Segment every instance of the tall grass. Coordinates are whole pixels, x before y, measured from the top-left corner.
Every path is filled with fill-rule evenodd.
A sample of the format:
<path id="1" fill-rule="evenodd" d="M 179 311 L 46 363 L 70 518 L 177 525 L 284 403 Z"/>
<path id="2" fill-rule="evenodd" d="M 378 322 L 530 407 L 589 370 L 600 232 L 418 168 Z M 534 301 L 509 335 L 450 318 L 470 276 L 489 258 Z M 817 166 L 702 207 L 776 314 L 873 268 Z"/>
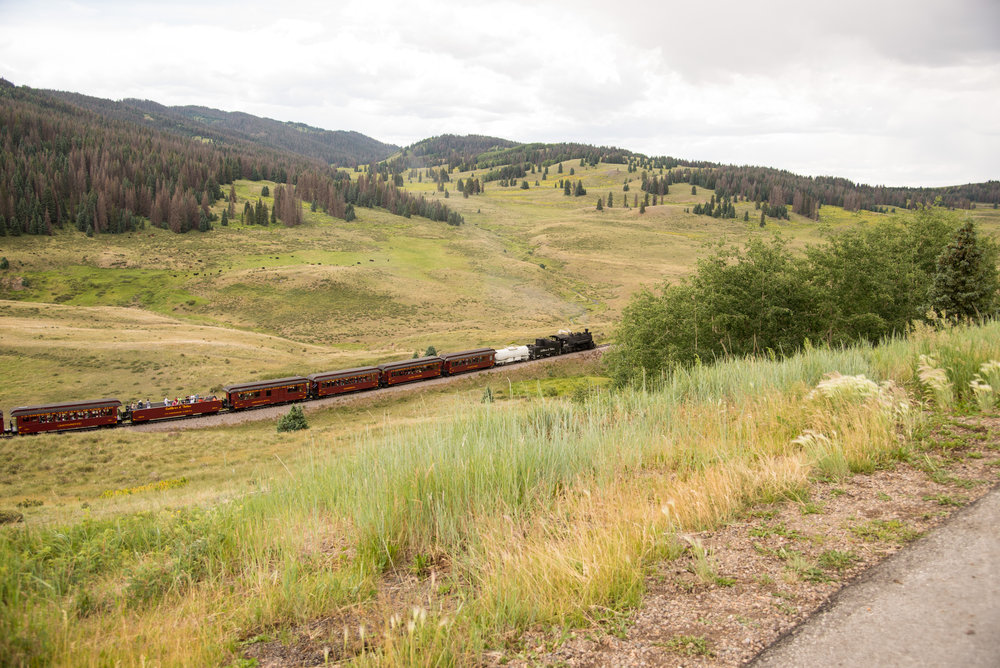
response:
<path id="1" fill-rule="evenodd" d="M 293 472 L 293 477 L 221 506 L 128 515 L 61 528 L 6 528 L 0 531 L 0 664 L 138 664 L 151 660 L 169 664 L 224 663 L 239 654 L 241 639 L 334 614 L 377 621 L 364 646 L 355 635 L 340 650 L 368 664 L 465 664 L 486 648 L 514 640 L 520 630 L 537 625 L 578 625 L 598 622 L 634 607 L 641 600 L 644 569 L 683 551 L 675 533 L 717 526 L 756 501 L 798 495 L 814 476 L 833 477 L 874 470 L 899 454 L 918 415 L 914 399 L 923 396 L 918 373 L 920 355 L 935 354 L 964 406 L 975 402 L 969 382 L 991 360 L 1000 360 L 1000 326 L 922 329 L 878 347 L 810 350 L 781 361 L 741 360 L 694 368 L 665 379 L 646 390 L 598 391 L 579 401 L 545 398 L 473 403 L 450 419 L 409 427 L 389 427 L 383 437 L 363 433 L 351 454 L 316 459 Z M 420 572 L 428 563 L 444 584 L 415 613 L 383 591 L 387 572 Z"/>

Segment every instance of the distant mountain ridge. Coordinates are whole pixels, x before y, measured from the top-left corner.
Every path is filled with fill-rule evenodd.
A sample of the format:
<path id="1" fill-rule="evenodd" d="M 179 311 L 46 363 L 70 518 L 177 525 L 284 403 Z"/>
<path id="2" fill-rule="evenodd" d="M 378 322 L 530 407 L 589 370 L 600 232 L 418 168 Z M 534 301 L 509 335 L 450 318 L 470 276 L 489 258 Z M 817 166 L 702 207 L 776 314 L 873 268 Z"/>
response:
<path id="1" fill-rule="evenodd" d="M 415 215 L 460 226 L 464 219 L 442 201 L 411 193 L 359 169 L 356 176 L 331 164 L 331 160 L 352 165 L 371 162 L 399 149 L 355 133 L 339 133 L 199 107 L 169 108 L 151 101 L 112 101 L 71 93 L 59 93 L 12 85 L 0 78 L 0 235 L 48 235 L 70 224 L 88 235 L 131 232 L 148 224 L 181 233 L 193 230 L 208 231 L 220 217 L 211 206 L 224 197 L 230 204 L 221 215 L 221 226 L 237 216 L 234 182 L 239 179 L 276 182 L 271 200 L 252 206 L 247 202 L 240 216 L 260 225 L 280 222 L 289 227 L 302 223 L 302 202 L 333 217 L 352 220 L 355 206 L 382 208 L 397 216 Z"/>
<path id="2" fill-rule="evenodd" d="M 576 143 L 520 143 L 500 138 L 478 135 L 461 136 L 446 134 L 419 141 L 405 148 L 386 162 L 387 171 L 398 174 L 407 169 L 422 168 L 443 168 L 462 171 L 486 170 L 484 180 L 522 179 L 532 169 L 539 171 L 551 165 L 571 160 L 580 160 L 595 166 L 601 162 L 627 165 L 628 173 L 641 173 L 643 191 L 652 182 L 657 187 L 682 182 L 716 191 L 716 196 L 742 199 L 789 207 L 796 213 L 815 218 L 821 205 L 835 205 L 850 210 L 865 209 L 879 211 L 895 208 L 912 208 L 935 205 L 967 209 L 978 203 L 1000 204 L 1000 180 L 941 187 L 887 187 L 856 183 L 844 178 L 831 176 L 809 177 L 770 167 L 725 164 L 676 158 L 671 156 L 649 156 L 623 148 Z M 657 173 L 664 177 L 659 182 L 651 178 Z"/>
<path id="3" fill-rule="evenodd" d="M 445 134 L 425 139 L 403 148 L 351 131 L 336 131 L 195 105 L 171 107 L 150 100 L 126 99 L 115 101 L 74 93 L 18 87 L 0 78 L 0 113 L 7 112 L 8 128 L 0 124 L 0 144 L 6 141 L 7 174 L 0 173 L 0 215 L 17 219 L 24 231 L 58 228 L 67 216 L 79 224 L 82 194 L 90 191 L 95 172 L 90 160 L 67 167 L 64 161 L 83 135 L 91 136 L 92 146 L 126 147 L 118 160 L 133 160 L 135 150 L 148 153 L 148 139 L 140 139 L 143 131 L 175 138 L 171 142 L 156 137 L 165 151 L 188 164 L 182 179 L 171 160 L 131 173 L 121 182 L 136 190 L 133 199 L 123 197 L 110 207 L 148 217 L 155 208 L 149 204 L 162 182 L 172 193 L 178 184 L 194 193 L 196 201 L 205 192 L 218 199 L 218 187 L 236 178 L 286 181 L 302 187 L 310 202 L 327 203 L 333 216 L 345 215 L 346 204 L 380 205 L 350 189 L 330 189 L 347 175 L 329 168 L 378 165 L 373 171 L 396 187 L 403 188 L 403 171 L 418 169 L 477 171 L 480 182 L 517 180 L 554 164 L 576 159 L 594 166 L 599 163 L 625 164 L 629 173 L 641 174 L 640 189 L 657 196 L 676 183 L 713 190 L 718 198 L 756 201 L 814 218 L 825 204 L 851 209 L 915 208 L 926 204 L 968 209 L 979 203 L 1000 204 L 1000 181 L 931 188 L 870 186 L 835 177 L 806 177 L 770 167 L 728 165 L 663 156 L 652 157 L 623 148 L 576 143 L 523 143 L 493 136 Z M 56 139 L 35 149 L 12 140 L 16 117 L 42 123 Z M 59 157 L 48 166 L 45 179 L 29 178 L 39 167 L 26 156 L 53 149 Z M 406 215 L 424 208 L 394 196 L 390 210 Z M 100 187 L 118 193 L 117 176 L 107 171 Z M 104 226 L 102 199 L 87 204 Z M 434 212 L 435 219 L 447 219 L 451 212 Z M 24 136 L 33 142 L 40 137 L 37 131 Z M 33 189 L 31 198 L 21 194 Z"/>
<path id="4" fill-rule="evenodd" d="M 381 161 L 399 151 L 401 147 L 384 143 L 355 131 L 327 130 L 295 122 L 284 122 L 240 112 L 229 112 L 202 106 L 166 106 L 154 101 L 129 98 L 115 101 L 92 97 L 70 92 L 43 91 L 53 96 L 101 114 L 189 137 L 198 137 L 228 143 L 244 141 L 273 149 L 292 152 L 305 157 L 320 160 L 328 164 L 349 167 Z"/>

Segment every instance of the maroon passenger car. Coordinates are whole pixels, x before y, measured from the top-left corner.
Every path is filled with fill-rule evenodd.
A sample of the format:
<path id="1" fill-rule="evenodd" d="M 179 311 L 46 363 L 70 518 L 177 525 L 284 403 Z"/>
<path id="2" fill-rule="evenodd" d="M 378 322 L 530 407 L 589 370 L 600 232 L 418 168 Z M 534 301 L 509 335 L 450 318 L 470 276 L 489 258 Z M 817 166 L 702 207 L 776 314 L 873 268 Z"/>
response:
<path id="1" fill-rule="evenodd" d="M 142 408 L 134 408 L 131 412 L 131 419 L 134 424 L 153 420 L 188 416 L 214 414 L 220 412 L 223 402 L 215 397 L 201 398 L 195 401 L 183 401 L 176 404 L 157 402 L 148 406 L 144 404 Z"/>
<path id="2" fill-rule="evenodd" d="M 481 369 L 494 367 L 496 351 L 490 347 L 453 353 L 445 353 L 440 355 L 443 361 L 443 375 L 451 375 Z"/>
<path id="3" fill-rule="evenodd" d="M 378 367 L 362 367 L 352 369 L 312 374 L 307 377 L 312 383 L 310 394 L 314 397 L 320 397 L 375 388 L 379 386 L 380 371 Z"/>
<path id="4" fill-rule="evenodd" d="M 122 404 L 118 399 L 103 399 L 42 405 L 16 408 L 10 413 L 12 430 L 19 434 L 30 434 L 44 432 L 92 428 L 104 426 L 113 426 L 119 423 L 119 408 Z"/>
<path id="5" fill-rule="evenodd" d="M 379 365 L 378 368 L 381 372 L 380 384 L 382 387 L 442 376 L 443 361 L 440 357 L 432 356 Z"/>
<path id="6" fill-rule="evenodd" d="M 299 376 L 227 386 L 223 388 L 227 396 L 227 403 L 230 410 L 237 410 L 245 408 L 299 401 L 307 398 L 309 391 L 310 382 L 307 378 Z"/>

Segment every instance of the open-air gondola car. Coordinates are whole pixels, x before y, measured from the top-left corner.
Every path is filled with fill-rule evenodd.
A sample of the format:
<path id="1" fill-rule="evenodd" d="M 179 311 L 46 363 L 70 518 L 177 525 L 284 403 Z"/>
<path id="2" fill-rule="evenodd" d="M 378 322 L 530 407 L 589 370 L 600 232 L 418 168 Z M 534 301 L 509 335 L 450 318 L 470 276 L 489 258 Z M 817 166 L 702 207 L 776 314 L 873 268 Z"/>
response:
<path id="1" fill-rule="evenodd" d="M 194 401 L 183 401 L 176 403 L 168 403 L 158 402 L 146 405 L 141 408 L 133 408 L 130 413 L 132 423 L 140 423 L 153 420 L 200 415 L 206 415 L 218 413 L 222 410 L 223 401 L 215 397 L 201 398 Z"/>

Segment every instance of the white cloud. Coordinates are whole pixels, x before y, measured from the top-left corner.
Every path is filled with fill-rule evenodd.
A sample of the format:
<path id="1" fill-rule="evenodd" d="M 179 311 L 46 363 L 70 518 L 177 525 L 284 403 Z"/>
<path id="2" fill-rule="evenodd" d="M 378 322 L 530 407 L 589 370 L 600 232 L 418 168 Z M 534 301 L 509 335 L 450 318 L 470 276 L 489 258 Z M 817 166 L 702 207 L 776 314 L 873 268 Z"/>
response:
<path id="1" fill-rule="evenodd" d="M 938 185 L 996 178 L 1000 140 L 1000 4 L 992 0 L 883 0 L 848 0 L 818 7 L 795 0 L 672 2 L 638 2 L 625 7 L 594 0 L 572 3 L 503 2 L 301 1 L 277 5 L 256 1 L 247 3 L 0 2 L 0 75 L 18 84 L 75 91 L 107 98 L 144 97 L 166 104 L 196 104 L 365 133 L 383 141 L 405 144 L 442 132 L 493 134 L 522 141 L 577 141 L 617 145 L 643 152 L 722 162 L 764 164 L 809 174 L 833 174 L 863 181 L 913 185 Z"/>

